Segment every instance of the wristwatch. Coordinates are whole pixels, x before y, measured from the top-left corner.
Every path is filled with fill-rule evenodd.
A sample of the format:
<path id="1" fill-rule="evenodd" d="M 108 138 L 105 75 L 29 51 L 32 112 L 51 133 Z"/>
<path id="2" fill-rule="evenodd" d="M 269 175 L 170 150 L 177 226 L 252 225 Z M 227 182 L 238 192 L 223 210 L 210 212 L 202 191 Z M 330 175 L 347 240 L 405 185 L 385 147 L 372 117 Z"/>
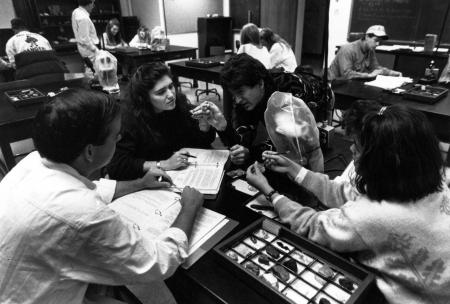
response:
<path id="1" fill-rule="evenodd" d="M 161 167 L 161 161 L 159 161 L 156 163 L 156 167 L 159 169 L 163 169 Z"/>
<path id="2" fill-rule="evenodd" d="M 271 202 L 272 202 L 272 198 L 274 194 L 278 193 L 278 191 L 274 190 L 271 191 L 267 194 L 264 195 L 267 200 Z"/>

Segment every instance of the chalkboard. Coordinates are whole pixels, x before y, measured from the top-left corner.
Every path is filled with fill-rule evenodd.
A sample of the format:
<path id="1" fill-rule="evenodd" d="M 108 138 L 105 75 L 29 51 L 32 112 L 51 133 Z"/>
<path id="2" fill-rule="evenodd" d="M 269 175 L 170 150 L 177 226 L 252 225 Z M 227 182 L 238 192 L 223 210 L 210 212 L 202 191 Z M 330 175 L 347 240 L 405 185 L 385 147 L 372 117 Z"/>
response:
<path id="1" fill-rule="evenodd" d="M 168 34 L 177 34 L 195 32 L 197 31 L 197 17 L 206 17 L 207 14 L 216 14 L 223 15 L 223 0 L 164 0 L 164 6 L 167 30 Z"/>
<path id="2" fill-rule="evenodd" d="M 394 40 L 402 42 L 423 42 L 426 34 L 435 34 L 439 35 L 445 15 L 447 9 L 448 1 L 438 0 L 353 0 L 352 16 L 351 19 L 350 32 L 365 32 L 369 26 L 376 24 L 384 25 L 390 40 Z M 446 22 L 445 28 L 442 36 L 441 43 L 450 44 L 450 15 Z"/>

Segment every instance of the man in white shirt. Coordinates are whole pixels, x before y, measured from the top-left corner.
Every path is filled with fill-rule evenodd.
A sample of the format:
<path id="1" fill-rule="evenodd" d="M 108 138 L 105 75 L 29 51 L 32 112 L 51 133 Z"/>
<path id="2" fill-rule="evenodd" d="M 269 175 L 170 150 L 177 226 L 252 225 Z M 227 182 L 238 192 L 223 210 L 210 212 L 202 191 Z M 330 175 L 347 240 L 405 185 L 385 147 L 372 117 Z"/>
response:
<path id="1" fill-rule="evenodd" d="M 94 8 L 94 4 L 95 0 L 78 0 L 79 7 L 74 10 L 72 14 L 71 23 L 72 21 L 72 27 L 77 44 L 78 50 L 82 58 L 88 58 L 93 63 L 95 60 L 95 56 L 98 50 L 99 39 L 94 25 L 90 18 L 90 14 Z"/>
<path id="2" fill-rule="evenodd" d="M 53 50 L 48 40 L 39 34 L 28 31 L 25 23 L 23 19 L 19 18 L 15 18 L 11 20 L 11 27 L 15 35 L 13 36 L 7 41 L 5 50 L 8 57 L 9 63 L 13 68 L 15 65 L 15 55 L 24 52 L 44 51 L 49 50 Z"/>
<path id="3" fill-rule="evenodd" d="M 119 105 L 103 93 L 79 89 L 69 89 L 41 108 L 34 121 L 33 138 L 38 151 L 30 154 L 13 168 L 0 183 L 0 303 L 52 303 L 81 304 L 89 283 L 108 285 L 148 284 L 152 281 L 164 279 L 171 275 L 187 256 L 188 240 L 196 214 L 203 201 L 201 194 L 187 186 L 182 193 L 180 213 L 172 226 L 154 239 L 144 239 L 138 228 L 123 221 L 119 215 L 107 206 L 112 199 L 128 193 L 146 188 L 169 186 L 170 179 L 163 171 L 156 169 L 135 181 L 120 182 L 101 180 L 95 184 L 86 177 L 108 163 L 114 153 L 116 142 L 120 139 L 121 117 Z M 158 182 L 159 176 L 169 182 Z"/>

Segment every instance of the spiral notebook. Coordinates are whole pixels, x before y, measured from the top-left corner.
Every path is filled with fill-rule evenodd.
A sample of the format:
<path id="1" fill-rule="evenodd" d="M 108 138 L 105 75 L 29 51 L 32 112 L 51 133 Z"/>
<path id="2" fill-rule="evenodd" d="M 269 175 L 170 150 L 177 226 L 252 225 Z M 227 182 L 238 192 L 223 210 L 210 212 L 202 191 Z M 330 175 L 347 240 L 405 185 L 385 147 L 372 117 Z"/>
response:
<path id="1" fill-rule="evenodd" d="M 224 174 L 224 169 L 229 156 L 229 150 L 214 150 L 202 149 L 188 148 L 184 151 L 195 157 L 188 157 L 189 166 L 182 170 L 167 171 L 167 173 L 172 179 L 175 186 L 174 190 L 178 190 L 182 189 L 186 186 L 194 187 L 203 194 L 204 194 L 206 199 L 214 199 L 218 194 Z"/>
<path id="2" fill-rule="evenodd" d="M 154 239 L 165 230 L 171 226 L 177 217 L 181 209 L 180 199 L 180 195 L 171 191 L 165 190 L 143 190 L 122 197 L 112 202 L 109 207 L 116 211 L 126 221 L 132 224 L 136 229 L 141 231 L 142 235 L 150 239 Z M 182 267 L 187 269 L 216 244 L 235 227 L 238 223 L 221 214 L 206 208 L 202 207 L 195 220 L 191 236 L 189 238 L 189 244 L 188 257 Z"/>

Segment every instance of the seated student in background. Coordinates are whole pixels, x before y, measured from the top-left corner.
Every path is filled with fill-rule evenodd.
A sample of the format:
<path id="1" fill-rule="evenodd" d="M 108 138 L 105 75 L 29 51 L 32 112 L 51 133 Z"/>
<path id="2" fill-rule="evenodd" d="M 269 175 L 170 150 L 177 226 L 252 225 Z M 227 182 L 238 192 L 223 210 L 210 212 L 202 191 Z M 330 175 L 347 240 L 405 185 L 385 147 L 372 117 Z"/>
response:
<path id="1" fill-rule="evenodd" d="M 259 30 L 257 26 L 252 23 L 247 23 L 249 24 L 244 25 L 240 33 L 240 42 L 241 44 L 238 50 L 237 54 L 245 53 L 257 59 L 263 64 L 266 69 L 272 68 L 271 60 L 270 55 L 266 47 L 261 44 Z"/>
<path id="2" fill-rule="evenodd" d="M 20 18 L 15 18 L 11 20 L 11 27 L 14 33 L 14 35 L 7 41 L 5 49 L 6 55 L 8 56 L 9 64 L 10 66 L 15 67 L 15 55 L 24 52 L 33 52 L 40 51 L 53 50 L 48 40 L 39 34 L 30 32 L 27 28 L 26 24 L 24 20 Z"/>
<path id="3" fill-rule="evenodd" d="M 111 162 L 108 167 L 108 171 L 111 177 L 118 180 L 126 180 L 139 178 L 152 168 L 160 168 L 164 170 L 174 170 L 183 168 L 188 165 L 188 157 L 183 154 L 183 148 L 187 147 L 202 148 L 209 148 L 215 138 L 216 132 L 207 122 L 195 120 L 190 112 L 192 108 L 184 94 L 176 92 L 168 67 L 163 62 L 152 62 L 139 67 L 131 79 L 129 84 L 124 102 L 126 109 L 123 115 L 123 125 L 122 138 L 117 145 L 117 149 Z"/>
<path id="4" fill-rule="evenodd" d="M 368 78 L 372 78 L 378 75 L 402 76 L 401 72 L 396 71 L 380 66 L 376 57 L 375 50 L 381 40 L 387 40 L 388 38 L 383 25 L 373 25 L 367 29 L 366 34 L 360 39 L 342 46 L 336 55 L 328 70 L 328 77 L 329 81 L 337 79 Z"/>
<path id="5" fill-rule="evenodd" d="M 439 148 L 439 143 L 430 124 L 421 112 L 401 106 L 382 107 L 378 113 L 371 112 L 364 117 L 362 130 L 355 140 L 356 152 L 354 184 L 361 195 L 350 199 L 343 188 L 344 184 L 330 181 L 327 175 L 311 172 L 282 156 L 270 151 L 264 152 L 265 164 L 271 170 L 286 174 L 300 185 L 313 192 L 329 209 L 325 211 L 315 211 L 274 192 L 256 165 L 252 165 L 247 172 L 247 181 L 266 194 L 271 194 L 271 200 L 282 221 L 290 225 L 292 229 L 318 243 L 339 252 L 353 252 L 356 259 L 364 265 L 375 270 L 378 287 L 389 303 L 450 303 L 450 270 L 447 264 L 450 259 L 450 236 L 447 232 L 450 215 L 450 192 L 443 180 L 443 163 Z"/>
<path id="6" fill-rule="evenodd" d="M 144 177 L 128 182 L 117 182 L 105 179 L 93 184 L 87 177 L 108 163 L 114 153 L 116 142 L 120 139 L 121 121 L 119 105 L 103 93 L 78 89 L 69 89 L 56 97 L 40 109 L 34 120 L 33 137 L 38 152 L 31 153 L 15 166 L 0 183 L 1 210 L 0 215 L 0 284 L 2 288 L 0 295 L 0 303 L 82 303 L 89 283 L 108 285 L 146 284 L 169 277 L 185 259 L 188 249 L 188 240 L 196 214 L 203 201 L 201 194 L 187 186 L 182 193 L 181 210 L 173 225 L 153 240 L 143 239 L 138 229 L 123 221 L 117 213 L 108 207 L 112 199 L 129 193 L 147 188 L 169 187 L 169 182 L 157 182 L 160 175 L 170 182 L 170 178 L 162 170 L 149 171 Z"/>
<path id="7" fill-rule="evenodd" d="M 131 47 L 144 48 L 150 47 L 151 43 L 151 36 L 149 31 L 147 27 L 143 26 L 140 26 L 137 31 L 137 33 L 132 39 L 129 44 Z"/>
<path id="8" fill-rule="evenodd" d="M 264 113 L 266 109 L 268 100 L 275 91 L 290 92 L 294 89 L 291 85 L 298 84 L 293 81 L 286 82 L 286 75 L 281 75 L 269 72 L 259 61 L 247 54 L 240 54 L 233 57 L 226 62 L 221 72 L 222 85 L 224 89 L 231 93 L 233 100 L 224 100 L 224 107 L 232 107 L 231 112 L 231 121 L 227 122 L 240 133 L 239 140 L 230 150 L 231 161 L 235 164 L 241 165 L 246 163 L 249 159 L 256 159 L 260 158 L 260 151 L 253 144 L 257 132 L 257 127 L 259 123 L 265 124 Z M 305 155 L 314 171 L 323 171 L 323 157 L 320 149 L 316 149 Z M 211 115 L 216 116 L 220 111 L 211 107 Z"/>
<path id="9" fill-rule="evenodd" d="M 297 63 L 294 52 L 289 44 L 277 34 L 276 34 L 269 28 L 263 28 L 260 32 L 260 36 L 261 44 L 269 50 L 270 54 L 271 68 L 282 68 L 288 72 L 293 72 L 297 67 Z"/>
<path id="10" fill-rule="evenodd" d="M 112 18 L 114 19 L 109 20 L 104 33 L 103 34 L 103 38 L 102 42 L 106 50 L 112 50 L 116 48 L 116 47 L 120 47 L 127 46 L 127 44 L 122 38 L 122 36 L 120 30 L 120 23 L 118 19 L 116 18 Z"/>

